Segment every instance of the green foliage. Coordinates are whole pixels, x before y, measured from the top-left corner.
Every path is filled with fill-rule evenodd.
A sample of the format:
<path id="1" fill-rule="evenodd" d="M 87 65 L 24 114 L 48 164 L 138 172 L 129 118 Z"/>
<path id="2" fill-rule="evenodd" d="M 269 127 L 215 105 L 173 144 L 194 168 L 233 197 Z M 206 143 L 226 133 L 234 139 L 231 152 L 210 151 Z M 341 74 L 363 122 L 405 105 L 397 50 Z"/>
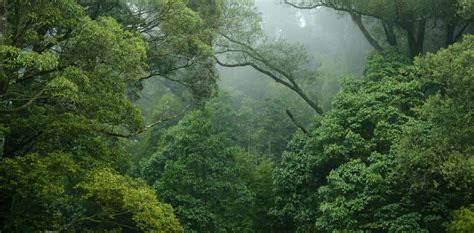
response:
<path id="1" fill-rule="evenodd" d="M 114 171 L 110 169 L 91 170 L 85 177 L 76 187 L 85 193 L 80 198 L 89 203 L 89 207 L 94 211 L 88 211 L 90 215 L 117 222 L 119 226 L 132 219 L 139 231 L 148 232 L 183 232 L 173 213 L 173 209 L 169 205 L 160 203 L 157 201 L 155 192 L 142 181 L 119 175 Z"/>
<path id="2" fill-rule="evenodd" d="M 277 203 L 274 213 L 284 222 L 291 218 L 290 222 L 282 223 L 288 227 L 297 226 L 299 230 L 308 230 L 313 229 L 313 222 L 319 211 L 313 207 L 319 204 L 317 189 L 326 183 L 326 177 L 331 170 L 350 160 L 358 158 L 365 161 L 373 152 L 385 153 L 389 151 L 393 141 L 401 131 L 401 127 L 412 113 L 411 107 L 420 101 L 421 92 L 414 81 L 399 74 L 404 72 L 407 60 L 402 56 L 391 54 L 383 55 L 375 54 L 370 58 L 364 80 L 353 80 L 344 84 L 334 103 L 332 111 L 327 114 L 313 127 L 308 138 L 296 136 L 288 152 L 284 153 L 281 167 L 275 174 L 275 179 L 277 191 Z"/>
<path id="3" fill-rule="evenodd" d="M 412 60 L 394 51 L 371 54 L 362 80 L 346 79 L 332 105 L 324 92 L 333 93 L 339 89 L 338 80 L 345 75 L 331 66 L 324 66 L 317 73 L 305 48 L 279 40 L 268 42 L 262 30 L 260 17 L 251 0 L 233 1 L 229 0 L 87 1 L 58 0 L 54 1 L 5 1 L 0 4 L 0 188 L 0 231 L 13 232 L 59 231 L 70 232 L 313 232 L 472 232 L 474 228 L 474 101 L 474 36 L 465 35 L 463 43 L 456 43 L 473 19 L 473 3 L 467 0 L 375 1 L 318 0 L 309 2 L 349 13 L 361 30 L 370 23 L 381 22 L 389 44 L 395 49 L 404 50 L 398 43 L 406 42 L 411 57 L 424 51 L 425 36 L 443 27 L 445 41 L 441 47 L 436 37 L 430 48 L 449 47 Z M 237 62 L 226 66 L 251 66 L 270 77 L 286 90 L 271 87 L 274 95 L 257 103 L 238 103 L 233 107 L 229 96 L 222 92 L 210 99 L 216 86 L 215 60 L 224 65 L 219 57 Z M 201 104 L 173 126 L 179 118 L 144 134 L 143 141 L 133 144 L 125 140 L 149 128 L 146 124 L 179 115 L 189 102 Z M 301 118 L 303 129 L 314 110 L 319 114 L 306 135 L 294 123 Z M 149 89 L 153 89 L 149 102 L 141 101 L 145 116 L 133 101 Z M 138 172 L 143 179 L 130 177 L 130 164 L 144 158 Z M 292 122 L 284 113 L 288 109 L 295 113 L 296 121 Z M 142 82 L 146 79 L 160 76 L 168 81 Z M 125 148 L 128 144 L 136 156 L 132 161 Z M 189 87 L 189 94 L 180 94 Z M 369 39 L 370 32 L 362 30 Z"/>
<path id="4" fill-rule="evenodd" d="M 406 185 L 393 174 L 393 169 L 396 165 L 392 157 L 375 153 L 368 158 L 366 163 L 359 159 L 353 160 L 340 166 L 335 170 L 331 171 L 327 178 L 327 185 L 320 187 L 318 191 L 322 200 L 319 206 L 322 215 L 315 222 L 317 229 L 333 231 L 341 230 L 362 231 L 369 231 L 367 230 L 390 232 L 401 232 L 408 231 L 425 232 L 418 223 L 421 219 L 421 215 L 415 211 L 412 212 L 406 207 L 414 205 L 403 198 L 408 190 L 402 185 Z"/>
<path id="5" fill-rule="evenodd" d="M 275 165 L 271 158 L 250 153 L 241 150 L 236 156 L 236 162 L 239 167 L 240 178 L 244 181 L 255 197 L 253 208 L 251 214 L 253 223 L 251 232 L 267 232 L 275 230 L 274 223 L 274 218 L 270 215 L 269 210 L 273 207 L 275 194 L 273 188 L 273 181 L 272 174 Z"/>
<path id="6" fill-rule="evenodd" d="M 131 232 L 155 232 L 159 231 L 174 232 L 181 232 L 182 230 L 170 206 L 157 201 L 154 191 L 142 181 L 119 175 L 113 170 L 108 168 L 92 170 L 84 170 L 73 161 L 70 155 L 62 153 L 52 153 L 45 156 L 39 156 L 35 154 L 30 154 L 12 159 L 3 159 L 0 164 L 0 177 L 2 194 L 2 202 L 9 200 L 9 212 L 5 213 L 6 223 L 1 230 L 24 232 L 44 230 L 73 231 L 88 229 L 97 231 L 114 230 L 127 230 Z"/>
<path id="7" fill-rule="evenodd" d="M 470 65 L 474 60 L 473 52 L 474 38 L 470 35 L 462 42 L 440 51 L 435 54 L 430 54 L 415 61 L 416 73 L 420 78 L 420 83 L 429 97 L 423 106 L 418 109 L 418 118 L 410 121 L 401 137 L 400 143 L 396 149 L 399 174 L 410 182 L 411 187 L 419 196 L 423 196 L 423 200 L 418 203 L 424 206 L 423 215 L 432 216 L 431 219 L 425 219 L 429 229 L 441 228 L 442 223 L 448 219 L 450 212 L 464 206 L 472 204 L 473 200 L 474 162 L 472 155 L 474 146 L 472 140 L 474 136 L 473 113 L 474 84 L 472 78 L 474 74 Z"/>
<path id="8" fill-rule="evenodd" d="M 178 83 L 184 87 L 178 90 L 172 90 L 177 94 L 184 92 L 190 93 L 193 101 L 199 103 L 210 97 L 216 87 L 216 75 L 210 59 L 213 55 L 212 45 L 215 35 L 215 26 L 219 23 L 220 13 L 220 6 L 219 1 L 207 1 L 201 4 L 197 1 L 175 0 L 139 0 L 117 1 L 100 1 L 79 1 L 87 10 L 87 14 L 93 19 L 106 16 L 115 18 L 123 27 L 141 34 L 143 38 L 148 44 L 145 74 L 141 77 L 141 81 L 148 79 L 154 79 L 163 81 L 167 80 Z M 135 85 L 134 89 L 141 90 L 144 85 L 150 85 L 150 83 L 141 82 Z"/>
<path id="9" fill-rule="evenodd" d="M 236 162 L 237 148 L 232 147 L 231 139 L 233 131 L 229 124 L 235 116 L 229 105 L 222 101 L 211 101 L 201 110 L 196 110 L 189 114 L 176 126 L 170 129 L 167 135 L 163 140 L 157 153 L 143 165 L 143 177 L 149 181 L 155 188 L 160 199 L 172 205 L 175 209 L 178 217 L 187 231 L 205 232 L 210 231 L 223 232 L 227 231 L 236 232 L 250 232 L 252 224 L 251 212 L 255 196 L 239 176 L 239 168 Z"/>
<path id="10" fill-rule="evenodd" d="M 68 175 L 73 176 L 77 173 L 78 168 L 68 155 L 60 153 L 53 153 L 46 157 L 41 157 L 35 154 L 30 154 L 24 157 L 20 157 L 16 159 L 2 159 L 0 165 L 0 175 L 2 195 L 2 205 L 8 205 L 2 207 L 2 211 L 5 215 L 2 230 L 11 231 L 35 231 L 45 229 L 58 229 L 70 221 L 75 212 L 81 213 L 80 204 L 74 202 L 72 197 L 67 194 L 65 182 L 68 182 Z M 7 213 L 5 207 L 9 209 Z"/>
<path id="11" fill-rule="evenodd" d="M 0 110 L 2 159 L 0 163 L 0 175 L 2 195 L 0 209 L 0 230 L 22 232 L 51 230 L 66 231 L 109 231 L 154 232 L 161 231 L 182 232 L 170 206 L 157 201 L 155 192 L 142 181 L 122 175 L 129 170 L 129 159 L 121 141 L 114 136 L 126 137 L 130 133 L 143 129 L 144 125 L 139 109 L 129 100 L 134 94 L 132 89 L 145 72 L 148 46 L 139 33 L 127 30 L 110 17 L 97 17 L 93 20 L 85 15 L 85 10 L 74 1 L 29 1 L 7 2 L 1 6 L 8 14 L 1 17 L 6 21 L 0 46 Z"/>
<path id="12" fill-rule="evenodd" d="M 459 208 L 472 204 L 473 170 L 472 161 L 473 131 L 472 123 L 473 75 L 471 65 L 473 61 L 472 39 L 470 35 L 464 41 L 436 53 L 417 58 L 411 67 L 393 54 L 372 56 L 369 60 L 364 80 L 346 84 L 336 99 L 333 110 L 321 119 L 309 138 L 294 137 L 291 148 L 284 154 L 282 166 L 275 174 L 275 182 L 277 186 L 277 207 L 273 210 L 285 227 L 299 231 L 373 231 L 396 232 L 402 231 L 437 232 L 445 228 L 450 231 L 469 229 L 469 210 Z"/>
<path id="13" fill-rule="evenodd" d="M 68 28 L 69 32 L 68 37 L 53 45 L 60 47 L 60 53 L 49 50 L 43 52 L 25 51 L 13 46 L 2 45 L 1 56 L 8 68 L 4 70 L 9 83 L 2 96 L 3 103 L 9 103 L 7 107 L 3 104 L 1 120 L 8 126 L 9 135 L 6 136 L 5 151 L 6 156 L 15 156 L 30 152 L 46 153 L 60 149 L 78 155 L 96 155 L 99 160 L 107 161 L 110 156 L 119 156 L 124 153 L 114 149 L 112 153 L 106 149 L 108 142 L 98 138 L 114 132 L 114 128 L 118 126 L 124 131 L 134 132 L 144 126 L 139 111 L 129 100 L 127 96 L 128 86 L 140 77 L 146 56 L 146 45 L 137 35 L 124 30 L 111 18 L 99 18 L 96 22 L 81 16 L 80 21 L 82 25 L 74 25 Z M 82 145 L 94 145 L 95 150 L 92 154 L 89 148 L 68 145 Z M 17 72 L 24 72 L 23 76 L 13 75 Z M 98 148 L 103 148 L 103 152 L 98 152 Z M 47 43 L 41 40 L 34 43 Z M 81 160 L 87 160 L 81 156 Z"/>
<path id="14" fill-rule="evenodd" d="M 474 230 L 474 205 L 470 205 L 470 206 L 466 208 L 462 208 L 453 212 L 454 217 L 453 221 L 448 224 L 447 225 L 447 232 L 460 232 L 464 233 L 471 232 Z"/>
<path id="15" fill-rule="evenodd" d="M 467 19 L 470 19 L 474 18 L 474 2 L 473 2 L 469 0 L 458 0 L 459 8 L 459 12 L 461 16 Z"/>

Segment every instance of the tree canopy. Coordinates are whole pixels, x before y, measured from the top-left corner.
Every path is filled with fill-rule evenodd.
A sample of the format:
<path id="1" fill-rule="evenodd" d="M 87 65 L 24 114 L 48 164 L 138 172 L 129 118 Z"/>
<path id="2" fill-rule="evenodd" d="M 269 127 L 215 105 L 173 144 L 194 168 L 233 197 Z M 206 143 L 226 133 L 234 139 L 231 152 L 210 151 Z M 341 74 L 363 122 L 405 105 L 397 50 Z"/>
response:
<path id="1" fill-rule="evenodd" d="M 388 46 L 394 47 L 406 52 L 412 58 L 426 51 L 432 51 L 452 44 L 460 40 L 467 30 L 472 30 L 472 23 L 473 19 L 471 13 L 473 4 L 463 0 L 454 1 L 448 0 L 422 1 L 410 0 L 392 1 L 360 0 L 356 1 L 336 0 L 307 0 L 299 1 L 285 0 L 285 3 L 294 7 L 302 9 L 313 9 L 321 7 L 326 7 L 341 12 L 349 14 L 352 18 L 354 22 L 375 50 L 382 51 Z M 380 37 L 373 28 L 382 27 L 383 33 Z M 439 38 L 433 40 L 431 39 L 439 35 Z"/>
<path id="2" fill-rule="evenodd" d="M 318 9 L 346 21 L 342 30 L 348 40 L 337 40 L 330 36 L 331 46 L 356 38 L 348 28 L 356 27 L 374 50 L 365 49 L 358 69 L 349 69 L 347 53 L 339 57 L 317 52 L 308 43 L 298 44 L 283 35 L 272 36 L 255 2 L 251 0 L 66 0 L 46 1 L 0 0 L 0 232 L 415 232 L 474 232 L 474 35 L 474 3 L 470 0 L 351 0 L 314 0 L 276 1 L 295 21 L 300 33 L 309 33 L 308 26 L 321 26 L 329 20 L 307 23 L 303 10 Z M 237 85 L 230 88 L 229 75 Z"/>

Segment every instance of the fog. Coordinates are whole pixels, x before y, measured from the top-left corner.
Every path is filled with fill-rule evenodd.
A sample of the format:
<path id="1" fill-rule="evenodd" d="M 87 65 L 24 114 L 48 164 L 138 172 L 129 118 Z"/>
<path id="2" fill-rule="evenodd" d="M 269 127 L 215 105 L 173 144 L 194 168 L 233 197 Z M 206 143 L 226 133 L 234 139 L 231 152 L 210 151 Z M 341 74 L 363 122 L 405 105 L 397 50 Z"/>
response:
<path id="1" fill-rule="evenodd" d="M 371 47 L 355 24 L 352 21 L 348 15 L 343 15 L 332 10 L 323 8 L 308 10 L 302 10 L 294 8 L 285 4 L 280 0 L 255 0 L 256 6 L 260 12 L 263 24 L 263 28 L 266 35 L 270 40 L 285 40 L 292 43 L 298 43 L 303 44 L 312 58 L 315 65 L 323 70 L 326 67 L 341 74 L 345 74 L 353 76 L 359 76 L 363 71 L 365 64 L 367 55 Z M 241 68 L 230 68 L 218 67 L 220 77 L 219 84 L 222 89 L 230 93 L 237 101 L 242 98 L 249 97 L 253 99 L 262 99 L 271 97 L 269 91 L 272 85 L 276 85 L 273 81 L 257 71 L 247 67 Z"/>

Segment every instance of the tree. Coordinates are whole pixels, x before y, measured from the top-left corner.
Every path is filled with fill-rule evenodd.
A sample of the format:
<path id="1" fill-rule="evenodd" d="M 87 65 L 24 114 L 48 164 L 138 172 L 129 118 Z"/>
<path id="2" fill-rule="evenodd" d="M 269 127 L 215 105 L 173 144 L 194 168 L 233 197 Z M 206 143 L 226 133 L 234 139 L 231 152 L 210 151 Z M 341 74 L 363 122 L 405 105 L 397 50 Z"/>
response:
<path id="1" fill-rule="evenodd" d="M 352 160 L 357 159 L 365 161 L 374 153 L 388 154 L 403 126 L 414 113 L 412 108 L 420 105 L 422 100 L 421 90 L 413 79 L 402 75 L 407 67 L 409 62 L 404 56 L 397 53 L 384 54 L 373 54 L 369 59 L 367 69 L 363 80 L 351 80 L 343 85 L 341 91 L 336 98 L 332 110 L 316 121 L 310 129 L 308 137 L 297 133 L 291 143 L 288 150 L 284 153 L 280 168 L 275 171 L 276 199 L 276 205 L 272 212 L 279 218 L 282 229 L 289 231 L 315 231 L 315 221 L 321 214 L 319 208 L 322 199 L 318 193 L 319 188 L 327 184 L 327 178 L 331 171 Z"/>
<path id="2" fill-rule="evenodd" d="M 291 114 L 294 114 L 294 119 L 310 119 L 314 112 L 305 102 L 291 92 L 280 86 L 273 85 L 268 88 L 270 92 L 263 100 L 252 100 L 249 98 L 245 99 L 238 108 L 238 117 L 235 123 L 238 131 L 236 142 L 249 153 L 264 154 L 271 156 L 276 164 L 280 161 L 282 153 L 285 149 L 289 140 L 298 128 L 285 113 L 287 109 L 291 109 Z M 309 120 L 295 122 L 304 130 Z"/>
<path id="3" fill-rule="evenodd" d="M 137 81 L 142 74 L 146 49 L 146 44 L 134 33 L 124 30 L 110 18 L 98 18 L 95 22 L 83 15 L 82 8 L 73 2 L 62 1 L 57 4 L 43 2 L 30 5 L 11 5 L 20 11 L 16 18 L 18 22 L 10 27 L 12 31 L 5 35 L 7 42 L 0 47 L 2 66 L 2 80 L 5 84 L 2 88 L 1 122 L 8 126 L 5 143 L 4 154 L 8 157 L 20 156 L 30 152 L 49 152 L 59 148 L 79 154 L 86 152 L 90 148 L 66 146 L 92 143 L 105 145 L 108 141 L 100 142 L 96 138 L 117 134 L 120 127 L 123 132 L 134 132 L 144 127 L 138 110 L 129 100 L 127 96 L 128 86 Z M 21 28 L 22 35 L 16 35 L 14 31 L 17 26 Z M 55 20 L 48 20 L 51 16 Z"/>
<path id="4" fill-rule="evenodd" d="M 474 18 L 474 4 L 472 1 L 466 0 L 458 0 L 460 6 L 460 10 L 459 10 L 462 17 L 463 17 L 466 19 L 470 19 Z"/>
<path id="5" fill-rule="evenodd" d="M 354 230 L 397 231 L 411 230 L 429 232 L 441 231 L 445 225 L 448 231 L 469 229 L 469 209 L 461 207 L 472 204 L 472 177 L 474 171 L 470 154 L 472 143 L 468 138 L 472 137 L 471 117 L 472 108 L 466 100 L 472 98 L 472 81 L 464 78 L 472 76 L 472 70 L 461 65 L 472 60 L 472 37 L 468 36 L 463 43 L 455 44 L 447 49 L 440 50 L 437 54 L 431 54 L 416 59 L 412 75 L 416 76 L 420 86 L 428 97 L 425 103 L 417 109 L 417 114 L 402 127 L 402 132 L 387 155 L 373 154 L 366 160 L 353 160 L 340 166 L 327 177 L 328 184 L 318 189 L 323 201 L 320 206 L 321 215 L 315 223 L 322 230 Z"/>
<path id="6" fill-rule="evenodd" d="M 473 230 L 474 230 L 474 212 L 473 210 L 474 206 L 470 205 L 469 207 L 460 209 L 453 212 L 454 217 L 453 221 L 448 224 L 447 225 L 447 231 L 450 232 L 469 232 Z"/>
<path id="7" fill-rule="evenodd" d="M 211 101 L 202 109 L 191 112 L 176 126 L 170 129 L 160 144 L 159 150 L 147 161 L 142 166 L 142 176 L 155 187 L 159 199 L 171 204 L 175 208 L 176 212 L 186 231 L 201 232 L 216 231 L 247 232 L 251 231 L 252 221 L 252 212 L 254 201 L 254 195 L 241 179 L 238 165 L 235 159 L 240 150 L 233 146 L 231 140 L 235 131 L 229 123 L 235 119 L 235 113 L 231 110 L 229 105 L 222 101 Z"/>
<path id="8" fill-rule="evenodd" d="M 150 79 L 158 79 L 179 85 L 183 88 L 176 91 L 177 95 L 187 91 L 192 96 L 188 101 L 199 104 L 209 97 L 216 88 L 217 75 L 212 62 L 212 50 L 211 46 L 215 37 L 215 26 L 219 21 L 219 2 L 209 2 L 175 0 L 141 1 L 107 1 L 95 0 L 93 1 L 79 1 L 80 4 L 87 8 L 87 13 L 91 18 L 95 19 L 101 16 L 109 16 L 115 18 L 123 27 L 143 35 L 143 39 L 148 43 L 147 57 L 145 73 L 135 87 L 137 89 L 142 89 L 144 85 L 150 85 L 154 83 L 146 81 Z"/>
<path id="9" fill-rule="evenodd" d="M 274 199 L 273 180 L 272 175 L 275 164 L 270 157 L 252 153 L 241 150 L 236 154 L 236 163 L 238 164 L 239 168 L 240 177 L 245 183 L 254 196 L 254 203 L 250 212 L 252 219 L 251 232 L 271 232 L 278 231 L 274 224 L 274 219 L 269 212 L 274 203 Z"/>
<path id="10" fill-rule="evenodd" d="M 139 110 L 131 101 L 134 95 L 134 87 L 145 73 L 147 44 L 138 33 L 122 27 L 111 17 L 98 17 L 93 20 L 86 15 L 86 10 L 74 1 L 3 1 L 1 7 L 2 29 L 0 49 L 0 123 L 3 158 L 0 162 L 2 185 L 2 197 L 0 205 L 0 224 L 6 231 L 28 231 L 59 230 L 63 228 L 100 229 L 113 229 L 119 227 L 120 221 L 129 226 L 144 230 L 166 229 L 179 232 L 181 229 L 169 206 L 157 202 L 152 191 L 142 182 L 123 176 L 130 168 L 130 161 L 120 138 L 127 138 L 146 129 Z M 115 197 L 107 196 L 116 187 L 120 187 L 120 196 Z M 94 182 L 111 184 L 111 186 L 94 187 Z M 144 200 L 149 201 L 149 205 L 137 205 Z"/>
<path id="11" fill-rule="evenodd" d="M 399 69 L 390 69 L 395 63 L 371 58 L 365 78 L 371 81 L 355 89 L 343 88 L 336 100 L 334 111 L 324 117 L 308 142 L 296 137 L 298 145 L 284 157 L 283 167 L 276 172 L 277 196 L 277 207 L 274 212 L 299 230 L 328 231 L 386 231 L 390 232 L 405 231 L 434 232 L 456 229 L 469 229 L 469 212 L 462 208 L 472 204 L 473 167 L 472 162 L 472 106 L 468 99 L 472 99 L 472 79 L 472 69 L 466 65 L 472 63 L 472 36 L 467 36 L 465 40 L 439 52 L 415 59 L 414 65 Z M 371 110 L 358 105 L 358 96 L 351 96 L 354 90 L 368 93 L 363 99 L 377 108 Z M 344 112 L 352 113 L 334 122 L 328 121 L 332 114 L 338 115 Z M 403 103 L 394 111 L 390 110 L 394 103 Z M 323 130 L 331 123 L 332 130 L 325 134 Z M 366 121 L 369 116 L 376 116 L 377 121 Z M 378 103 L 371 102 L 371 94 Z M 335 136 L 339 133 L 345 137 Z"/>
<path id="12" fill-rule="evenodd" d="M 301 82 L 309 78 L 314 78 L 316 75 L 311 63 L 309 57 L 304 48 L 300 45 L 292 45 L 282 40 L 271 43 L 267 41 L 261 28 L 261 20 L 252 1 L 226 1 L 223 13 L 224 20 L 223 24 L 219 29 L 219 38 L 216 42 L 216 55 L 215 59 L 218 64 L 225 67 L 242 67 L 247 66 L 251 67 L 292 91 L 302 98 L 316 113 L 321 114 L 324 112 L 318 101 L 314 96 L 310 96 L 305 92 L 301 86 Z M 227 60 L 222 60 L 223 56 Z"/>
<path id="13" fill-rule="evenodd" d="M 396 149 L 399 170 L 397 172 L 410 182 L 412 191 L 423 197 L 418 204 L 423 206 L 423 216 L 431 216 L 431 219 L 423 220 L 427 229 L 432 230 L 441 228 L 445 222 L 450 220 L 452 211 L 473 203 L 472 192 L 473 194 L 474 161 L 472 157 L 473 143 L 471 139 L 474 135 L 473 125 L 472 104 L 474 83 L 472 79 L 473 71 L 467 64 L 472 64 L 474 39 L 472 36 L 467 36 L 464 41 L 453 45 L 434 54 L 429 54 L 414 61 L 418 71 L 414 74 L 420 77 L 420 83 L 428 98 L 424 105 L 418 111 L 418 117 L 410 121 L 401 136 L 400 142 Z"/>
<path id="14" fill-rule="evenodd" d="M 2 230 L 8 231 L 23 232 L 48 230 L 59 231 L 93 230 L 97 231 L 118 230 L 126 230 L 130 232 L 154 232 L 158 231 L 173 232 L 183 232 L 173 213 L 171 206 L 158 202 L 154 191 L 142 181 L 119 175 L 116 171 L 106 168 L 102 168 L 90 170 L 84 169 L 75 163 L 70 155 L 62 153 L 52 153 L 45 156 L 40 156 L 36 154 L 29 154 L 23 157 L 3 159 L 0 164 L 0 176 L 2 195 L 2 203 L 6 199 L 10 199 L 7 213 L 2 210 Z"/>
<path id="15" fill-rule="evenodd" d="M 425 228 L 420 223 L 424 217 L 415 207 L 417 203 L 412 199 L 416 198 L 416 194 L 410 192 L 407 182 L 398 178 L 394 170 L 396 163 L 393 156 L 374 153 L 365 160 L 356 159 L 343 164 L 331 172 L 327 177 L 327 185 L 320 187 L 318 191 L 321 201 L 319 208 L 320 214 L 315 223 L 316 228 L 321 231 L 376 231 L 393 232 L 406 231 L 427 232 Z"/>
<path id="16" fill-rule="evenodd" d="M 398 48 L 403 48 L 401 43 L 406 42 L 406 50 L 411 59 L 423 52 L 428 51 L 425 45 L 430 40 L 434 39 L 434 50 L 444 47 L 459 41 L 466 30 L 472 23 L 473 18 L 466 14 L 467 18 L 462 18 L 457 14 L 459 7 L 459 2 L 447 0 L 425 1 L 414 1 L 410 0 L 392 1 L 387 2 L 374 0 L 368 1 L 321 0 L 317 0 L 291 1 L 285 0 L 285 3 L 294 7 L 302 9 L 312 9 L 320 7 L 326 7 L 341 12 L 349 14 L 369 43 L 378 51 L 386 50 L 384 45 L 380 43 L 381 41 L 390 46 Z M 376 35 L 371 31 L 372 25 L 382 26 L 384 37 L 382 40 L 378 40 Z M 464 8 L 469 7 L 463 0 L 461 3 Z M 369 24 L 364 23 L 365 18 L 370 20 Z M 445 39 L 443 40 L 436 40 L 437 37 Z M 441 32 L 441 36 L 436 35 Z"/>

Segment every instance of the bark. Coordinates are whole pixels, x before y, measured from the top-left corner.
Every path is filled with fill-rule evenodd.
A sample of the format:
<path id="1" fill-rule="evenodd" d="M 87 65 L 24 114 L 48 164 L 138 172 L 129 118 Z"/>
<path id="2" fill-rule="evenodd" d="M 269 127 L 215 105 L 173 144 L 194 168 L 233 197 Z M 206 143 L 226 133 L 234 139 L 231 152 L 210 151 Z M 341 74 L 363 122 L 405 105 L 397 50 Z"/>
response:
<path id="1" fill-rule="evenodd" d="M 412 30 L 408 30 L 410 31 L 407 31 L 407 38 L 408 46 L 409 52 L 408 50 L 409 56 L 409 57 L 413 59 L 417 54 L 416 53 L 416 40 L 415 38 Z"/>
<path id="2" fill-rule="evenodd" d="M 403 28 L 405 29 L 407 33 L 407 37 L 409 53 L 409 57 L 412 59 L 417 56 L 423 52 L 424 44 L 425 32 L 426 24 L 426 20 L 423 19 L 423 20 L 418 21 L 416 33 L 414 29 L 415 27 L 414 23 L 409 23 L 405 24 Z"/>
<path id="3" fill-rule="evenodd" d="M 358 14 L 351 12 L 349 12 L 353 21 L 354 21 L 361 31 L 364 36 L 371 45 L 372 47 L 378 51 L 383 51 L 383 49 L 380 45 L 372 36 L 365 26 L 362 21 L 362 16 Z"/>
<path id="4" fill-rule="evenodd" d="M 458 41 L 462 38 L 462 36 L 467 28 L 468 28 L 471 23 L 472 22 L 466 22 L 456 35 L 455 35 L 452 43 L 454 43 Z"/>
<path id="5" fill-rule="evenodd" d="M 254 63 L 250 62 L 232 64 L 228 64 L 224 62 L 220 61 L 217 57 L 215 59 L 218 64 L 224 67 L 234 68 L 235 67 L 239 67 L 250 66 L 255 69 L 261 73 L 266 75 L 271 78 L 278 83 L 282 84 L 284 85 L 297 94 L 314 110 L 319 114 L 322 115 L 324 112 L 317 102 L 308 97 L 299 86 L 291 77 L 289 78 L 287 77 L 288 81 L 283 80 L 276 75 L 274 74 L 270 71 L 265 69 Z"/>
<path id="6" fill-rule="evenodd" d="M 290 119 L 293 123 L 296 126 L 301 129 L 304 134 L 309 135 L 309 133 L 307 129 L 295 119 L 292 113 L 287 109 L 286 112 Z"/>
<path id="7" fill-rule="evenodd" d="M 423 52 L 424 48 L 424 43 L 426 31 L 426 21 L 427 20 L 423 19 L 418 24 L 416 48 L 416 55 L 417 55 Z"/>
<path id="8" fill-rule="evenodd" d="M 446 34 L 445 43 L 445 47 L 447 47 L 453 43 L 454 41 L 454 35 L 456 27 L 456 24 L 448 23 L 447 25 Z"/>
<path id="9" fill-rule="evenodd" d="M 398 44 L 397 38 L 395 33 L 393 25 L 390 23 L 383 22 L 383 26 L 387 41 L 391 46 L 397 46 Z"/>
<path id="10" fill-rule="evenodd" d="M 3 132 L 3 131 L 0 130 L 0 158 L 4 157 L 3 156 L 4 147 L 5 141 L 5 136 Z"/>

